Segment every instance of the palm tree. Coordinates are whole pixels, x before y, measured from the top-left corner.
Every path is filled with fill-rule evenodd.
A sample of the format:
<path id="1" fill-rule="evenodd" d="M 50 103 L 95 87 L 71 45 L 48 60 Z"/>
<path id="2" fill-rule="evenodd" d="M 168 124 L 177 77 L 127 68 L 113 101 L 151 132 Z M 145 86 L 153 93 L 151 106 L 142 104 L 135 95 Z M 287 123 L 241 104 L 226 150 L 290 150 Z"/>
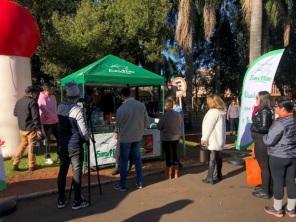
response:
<path id="1" fill-rule="evenodd" d="M 285 47 L 287 47 L 290 43 L 292 35 L 293 27 L 293 23 L 296 21 L 293 21 L 293 17 L 295 17 L 295 10 L 296 2 L 293 0 L 267 0 L 266 5 L 265 3 L 266 12 L 270 21 L 270 22 L 273 27 L 277 27 L 280 23 L 281 20 L 283 20 L 283 42 Z"/>
<path id="2" fill-rule="evenodd" d="M 180 0 L 179 6 L 178 17 L 178 21 L 176 31 L 176 40 L 178 45 L 183 51 L 185 59 L 185 72 L 187 85 L 186 100 L 186 111 L 188 115 L 188 125 L 191 126 L 192 124 L 192 87 L 193 65 L 193 44 L 194 24 L 193 1 L 194 0 Z"/>
<path id="3" fill-rule="evenodd" d="M 252 0 L 251 3 L 251 12 L 250 31 L 250 42 L 249 61 L 250 63 L 256 58 L 261 55 L 261 51 L 262 45 L 261 46 L 262 38 L 262 28 L 263 8 L 263 1 L 261 0 Z"/>
<path id="4" fill-rule="evenodd" d="M 296 2 L 293 0 L 242 0 L 243 9 L 245 16 L 246 21 L 250 28 L 250 62 L 261 54 L 262 48 L 266 48 L 266 43 L 264 47 L 261 45 L 262 37 L 262 32 L 264 33 L 263 37 L 268 39 L 269 33 L 269 26 L 276 28 L 279 24 L 283 24 L 283 44 L 286 48 L 290 43 L 293 31 L 293 25 L 295 25 L 295 20 L 292 19 L 295 17 L 295 12 Z M 262 25 L 262 18 L 265 11 L 266 17 L 264 24 Z M 264 30 L 262 31 L 263 26 L 265 25 Z M 267 42 L 267 39 L 264 41 Z"/>

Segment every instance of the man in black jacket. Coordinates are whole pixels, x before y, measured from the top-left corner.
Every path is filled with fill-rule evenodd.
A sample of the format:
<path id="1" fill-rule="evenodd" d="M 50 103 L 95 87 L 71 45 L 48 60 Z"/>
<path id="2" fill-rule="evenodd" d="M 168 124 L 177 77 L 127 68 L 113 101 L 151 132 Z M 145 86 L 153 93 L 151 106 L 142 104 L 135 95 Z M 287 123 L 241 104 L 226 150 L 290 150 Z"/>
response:
<path id="1" fill-rule="evenodd" d="M 14 110 L 14 114 L 18 120 L 18 124 L 20 132 L 20 136 L 21 140 L 13 161 L 13 170 L 19 170 L 18 165 L 21 159 L 26 148 L 28 147 L 29 171 L 33 171 L 35 168 L 35 159 L 34 148 L 36 145 L 37 139 L 42 136 L 41 129 L 41 125 L 40 121 L 39 110 L 37 100 L 39 89 L 34 86 L 28 86 L 25 90 L 25 96 L 18 100 L 15 106 Z"/>

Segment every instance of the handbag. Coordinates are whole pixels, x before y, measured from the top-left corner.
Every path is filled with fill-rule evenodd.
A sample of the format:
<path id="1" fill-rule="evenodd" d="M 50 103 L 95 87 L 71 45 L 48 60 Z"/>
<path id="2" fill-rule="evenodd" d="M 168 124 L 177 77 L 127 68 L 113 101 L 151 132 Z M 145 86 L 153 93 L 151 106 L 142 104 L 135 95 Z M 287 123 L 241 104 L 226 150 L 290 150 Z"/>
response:
<path id="1" fill-rule="evenodd" d="M 258 185 L 262 184 L 261 171 L 261 169 L 259 165 L 257 160 L 254 158 L 250 158 L 245 160 L 246 168 L 246 179 L 247 185 Z"/>
<path id="2" fill-rule="evenodd" d="M 201 146 L 200 144 L 200 153 L 199 158 L 201 163 L 206 163 L 208 161 L 209 151 L 207 148 L 207 146 Z"/>

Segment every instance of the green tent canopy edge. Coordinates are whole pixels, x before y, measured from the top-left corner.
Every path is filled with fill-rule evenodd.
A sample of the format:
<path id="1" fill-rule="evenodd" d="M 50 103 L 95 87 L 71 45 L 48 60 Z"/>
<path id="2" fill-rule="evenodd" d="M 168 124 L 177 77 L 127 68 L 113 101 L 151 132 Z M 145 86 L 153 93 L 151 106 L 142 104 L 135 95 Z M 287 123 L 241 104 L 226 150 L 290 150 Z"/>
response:
<path id="1" fill-rule="evenodd" d="M 164 78 L 159 75 L 117 57 L 113 55 L 108 55 L 103 58 L 73 73 L 61 79 L 61 84 L 62 86 L 69 82 L 73 81 L 79 84 L 89 85 L 93 84 L 97 85 L 128 86 L 160 86 L 164 84 Z"/>

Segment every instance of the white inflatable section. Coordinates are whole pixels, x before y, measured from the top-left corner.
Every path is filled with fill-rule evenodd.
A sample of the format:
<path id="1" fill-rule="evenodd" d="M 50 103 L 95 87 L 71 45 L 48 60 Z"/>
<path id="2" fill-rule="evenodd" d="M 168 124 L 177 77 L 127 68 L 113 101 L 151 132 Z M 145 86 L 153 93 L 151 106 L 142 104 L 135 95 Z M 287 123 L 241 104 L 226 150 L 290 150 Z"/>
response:
<path id="1" fill-rule="evenodd" d="M 5 141 L 5 147 L 2 151 L 4 157 L 9 157 L 13 156 L 18 146 L 19 142 L 19 130 L 16 117 L 13 114 L 13 112 L 16 101 L 24 95 L 25 88 L 29 85 L 31 85 L 31 69 L 30 58 L 14 56 L 6 56 L 0 55 L 0 75 L 1 73 L 0 82 L 0 138 Z"/>

